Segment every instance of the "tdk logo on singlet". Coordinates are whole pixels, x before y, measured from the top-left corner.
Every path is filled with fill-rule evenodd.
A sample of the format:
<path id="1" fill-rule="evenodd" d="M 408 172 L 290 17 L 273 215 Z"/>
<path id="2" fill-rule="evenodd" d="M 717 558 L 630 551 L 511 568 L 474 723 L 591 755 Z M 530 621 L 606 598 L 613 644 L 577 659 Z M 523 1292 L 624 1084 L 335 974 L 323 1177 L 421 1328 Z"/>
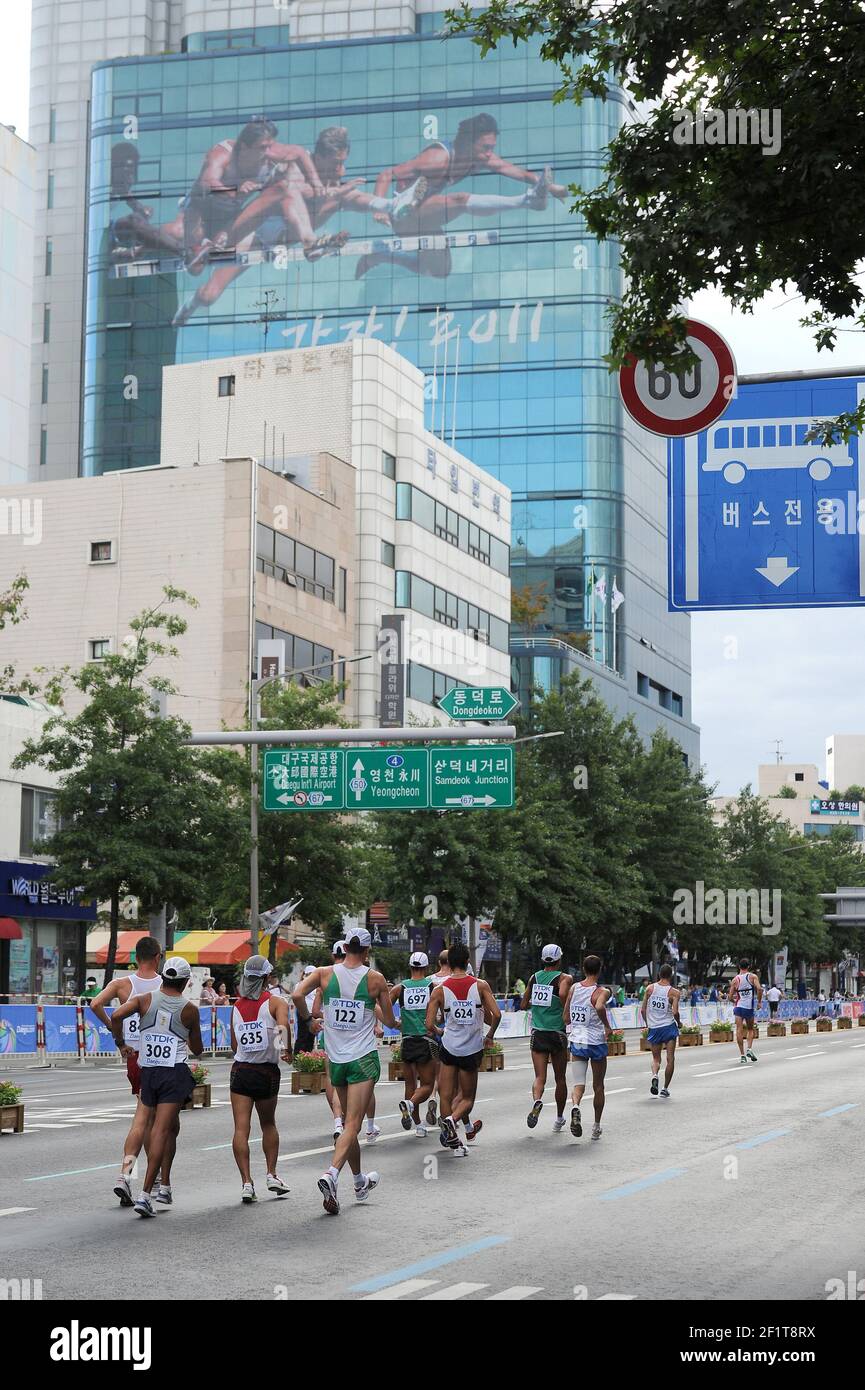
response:
<path id="1" fill-rule="evenodd" d="M 152 1330 L 148 1327 L 83 1327 L 74 1319 L 69 1327 L 55 1327 L 51 1333 L 50 1357 L 54 1361 L 102 1361 L 131 1362 L 135 1371 L 149 1370 L 151 1365 Z"/>

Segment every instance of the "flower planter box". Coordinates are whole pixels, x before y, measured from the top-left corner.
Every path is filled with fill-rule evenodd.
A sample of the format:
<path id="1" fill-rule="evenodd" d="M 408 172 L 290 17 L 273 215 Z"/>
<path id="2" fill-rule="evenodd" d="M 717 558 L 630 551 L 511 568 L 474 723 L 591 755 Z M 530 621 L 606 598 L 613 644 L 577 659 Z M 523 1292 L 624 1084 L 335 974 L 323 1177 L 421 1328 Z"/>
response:
<path id="1" fill-rule="evenodd" d="M 640 1039 L 640 1051 L 643 1052 L 651 1051 L 651 1049 L 647 1039 L 641 1036 Z"/>
<path id="2" fill-rule="evenodd" d="M 767 1036 L 771 1037 L 786 1036 L 786 1025 L 781 1021 L 769 1023 L 767 1030 Z"/>
<path id="3" fill-rule="evenodd" d="M 403 1065 L 402 1061 L 392 1061 L 388 1063 L 388 1079 L 392 1082 L 405 1080 Z"/>
<path id="4" fill-rule="evenodd" d="M 625 1040 L 611 1041 L 608 1045 L 608 1056 L 618 1056 L 626 1054 L 626 1044 Z"/>
<path id="5" fill-rule="evenodd" d="M 719 1043 L 732 1042 L 734 1037 L 732 1030 L 710 1030 L 709 1037 L 710 1043 Z"/>
<path id="6" fill-rule="evenodd" d="M 19 1133 L 24 1131 L 24 1103 L 0 1105 L 0 1132 L 6 1129 Z"/>
<path id="7" fill-rule="evenodd" d="M 816 1024 L 816 1032 L 825 1032 L 832 1031 L 833 1021 L 827 1017 L 818 1017 Z"/>
<path id="8" fill-rule="evenodd" d="M 852 1018 L 843 1016 L 838 1018 L 836 1022 L 838 1029 L 852 1029 Z"/>
<path id="9" fill-rule="evenodd" d="M 486 1071 L 495 1071 L 502 1070 L 504 1065 L 504 1057 L 503 1053 L 485 1053 L 482 1062 L 480 1069 Z"/>
<path id="10" fill-rule="evenodd" d="M 703 1037 L 702 1033 L 692 1034 L 681 1033 L 678 1040 L 680 1046 L 695 1046 L 702 1045 L 703 1041 Z"/>
<path id="11" fill-rule="evenodd" d="M 858 1026 L 862 1027 L 865 1026 L 865 1013 L 859 1014 L 858 1022 Z"/>
<path id="12" fill-rule="evenodd" d="M 182 1108 L 186 1110 L 197 1108 L 211 1108 L 211 1084 L 206 1082 L 195 1086 L 190 1099 L 186 1102 Z"/>
<path id="13" fill-rule="evenodd" d="M 320 1094 L 324 1086 L 325 1072 L 305 1072 L 293 1071 L 291 1078 L 291 1094 L 296 1095 L 301 1093 Z"/>
<path id="14" fill-rule="evenodd" d="M 800 1034 L 805 1034 L 809 1033 L 809 1021 L 804 1019 L 799 1020 L 794 1020 L 791 1025 L 791 1034 L 795 1035 Z"/>

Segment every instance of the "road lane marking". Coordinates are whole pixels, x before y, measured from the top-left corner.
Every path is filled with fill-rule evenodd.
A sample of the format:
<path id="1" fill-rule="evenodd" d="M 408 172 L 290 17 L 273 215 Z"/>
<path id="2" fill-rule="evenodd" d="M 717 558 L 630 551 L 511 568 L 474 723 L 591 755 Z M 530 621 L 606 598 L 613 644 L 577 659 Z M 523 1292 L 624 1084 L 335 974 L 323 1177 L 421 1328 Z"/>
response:
<path id="1" fill-rule="evenodd" d="M 810 1056 L 821 1055 L 825 1055 L 822 1049 L 817 1050 L 813 1050 L 806 1053 L 792 1054 L 786 1059 L 790 1060 L 801 1060 Z"/>
<path id="2" fill-rule="evenodd" d="M 505 1289 L 498 1293 L 491 1295 L 485 1301 L 514 1301 L 528 1299 L 534 1294 L 543 1291 L 543 1286 L 522 1286 L 518 1285 Z"/>
<path id="3" fill-rule="evenodd" d="M 608 1201 L 632 1195 L 637 1192 L 647 1189 L 678 1177 L 684 1175 L 686 1170 L 682 1168 L 665 1170 L 661 1172 L 614 1189 L 609 1190 L 600 1194 L 600 1200 Z"/>
<path id="4" fill-rule="evenodd" d="M 395 1269 L 350 1287 L 350 1292 L 372 1293 L 457 1261 L 479 1252 L 507 1243 L 512 1239 L 509 1235 L 495 1235 L 482 1238 L 464 1245 L 453 1247 L 429 1256 L 413 1264 Z"/>
<path id="5" fill-rule="evenodd" d="M 419 1301 L 454 1301 L 489 1287 L 488 1283 L 461 1282 L 422 1296 Z"/>
<path id="6" fill-rule="evenodd" d="M 818 1112 L 818 1117 L 825 1118 L 829 1117 L 857 1108 L 858 1103 L 846 1103 L 822 1112 Z"/>
<path id="7" fill-rule="evenodd" d="M 0 1209 L 0 1217 L 10 1216 L 11 1215 L 31 1212 L 36 1210 L 36 1208 L 24 1207 L 11 1207 L 4 1209 Z"/>
<path id="8" fill-rule="evenodd" d="M 433 1279 L 411 1279 L 373 1293 L 367 1294 L 362 1301 L 393 1301 L 437 1284 L 441 1281 Z"/>
<path id="9" fill-rule="evenodd" d="M 23 1182 L 31 1182 L 49 1180 L 62 1177 L 83 1174 L 108 1169 L 117 1169 L 119 1165 L 115 1162 L 74 1170 L 70 1170 L 24 1178 Z"/>
<path id="10" fill-rule="evenodd" d="M 779 1130 L 770 1131 L 741 1142 L 735 1146 L 738 1149 L 750 1149 L 784 1136 L 792 1132 L 788 1129 L 781 1129 Z"/>

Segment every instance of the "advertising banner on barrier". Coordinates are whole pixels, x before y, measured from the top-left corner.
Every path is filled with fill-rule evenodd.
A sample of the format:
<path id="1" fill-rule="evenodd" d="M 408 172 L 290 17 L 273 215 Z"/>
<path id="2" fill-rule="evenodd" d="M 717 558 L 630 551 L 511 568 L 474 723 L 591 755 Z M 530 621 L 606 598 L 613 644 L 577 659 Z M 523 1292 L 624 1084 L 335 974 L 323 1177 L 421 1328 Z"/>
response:
<path id="1" fill-rule="evenodd" d="M 0 1005 L 0 1058 L 6 1058 L 11 1054 L 36 1054 L 36 1010 L 34 1005 Z"/>

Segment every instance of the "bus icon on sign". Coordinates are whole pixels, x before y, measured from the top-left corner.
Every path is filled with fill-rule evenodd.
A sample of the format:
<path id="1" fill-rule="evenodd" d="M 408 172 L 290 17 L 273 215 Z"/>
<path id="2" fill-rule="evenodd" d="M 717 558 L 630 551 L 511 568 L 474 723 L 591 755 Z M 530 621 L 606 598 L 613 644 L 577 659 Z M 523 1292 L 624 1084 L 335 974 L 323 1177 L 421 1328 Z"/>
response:
<path id="1" fill-rule="evenodd" d="M 386 757 L 386 762 L 389 767 L 397 768 L 403 766 L 404 762 L 404 757 L 400 754 L 393 754 Z"/>
<path id="2" fill-rule="evenodd" d="M 733 485 L 742 482 L 748 472 L 770 469 L 786 469 L 807 470 L 812 479 L 821 482 L 829 478 L 834 468 L 853 467 L 847 444 L 839 443 L 826 446 L 815 442 L 806 443 L 806 436 L 813 430 L 815 422 L 812 418 L 789 418 L 772 424 L 746 420 L 734 425 L 727 424 L 710 429 L 706 459 L 701 466 L 705 472 L 722 472 L 726 481 Z"/>

